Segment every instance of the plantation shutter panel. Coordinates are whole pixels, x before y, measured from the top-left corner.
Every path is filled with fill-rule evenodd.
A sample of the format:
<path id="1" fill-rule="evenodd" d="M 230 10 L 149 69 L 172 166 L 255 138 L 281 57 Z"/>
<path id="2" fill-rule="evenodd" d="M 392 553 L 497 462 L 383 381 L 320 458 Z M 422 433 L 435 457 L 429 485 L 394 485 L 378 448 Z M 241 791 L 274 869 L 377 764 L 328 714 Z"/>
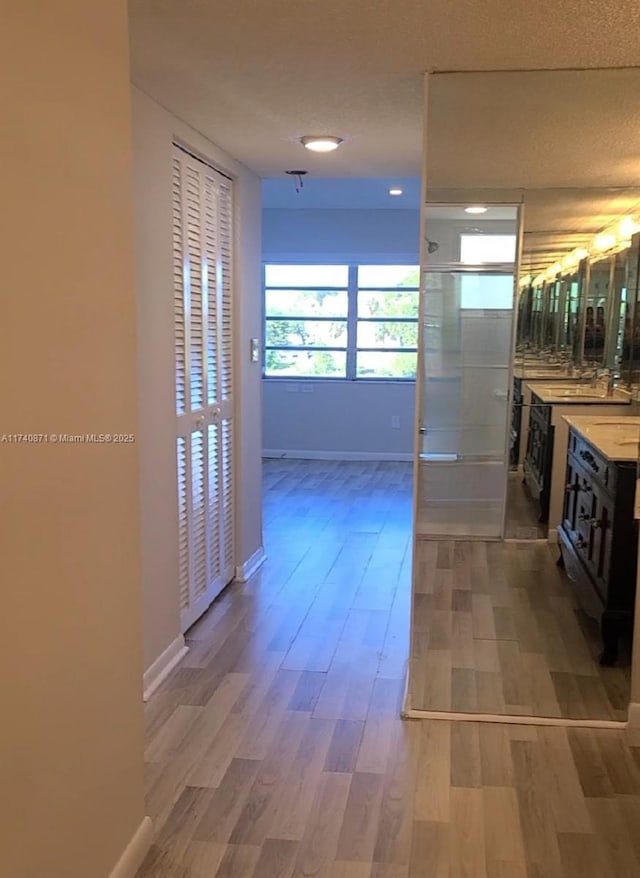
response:
<path id="1" fill-rule="evenodd" d="M 234 575 L 233 422 L 233 200 L 232 181 L 175 145 L 172 176 L 175 381 L 178 504 L 178 580 L 182 631 L 191 626 Z"/>

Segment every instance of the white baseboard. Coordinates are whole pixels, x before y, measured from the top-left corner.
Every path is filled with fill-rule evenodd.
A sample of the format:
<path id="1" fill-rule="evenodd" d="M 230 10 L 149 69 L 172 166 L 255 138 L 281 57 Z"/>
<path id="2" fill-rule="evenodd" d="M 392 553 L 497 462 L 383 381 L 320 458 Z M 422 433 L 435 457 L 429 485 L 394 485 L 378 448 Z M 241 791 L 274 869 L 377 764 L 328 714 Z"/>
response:
<path id="1" fill-rule="evenodd" d="M 555 727 L 600 729 L 624 731 L 629 728 L 625 722 L 620 721 L 577 719 L 505 714 L 487 714 L 413 709 L 405 705 L 402 711 L 403 719 L 416 720 L 428 720 L 456 722 L 489 723 L 511 725 L 525 725 Z"/>
<path id="2" fill-rule="evenodd" d="M 188 648 L 185 644 L 184 637 L 180 634 L 152 664 L 145 672 L 143 678 L 143 700 L 146 702 L 166 678 L 174 668 L 188 652 Z"/>
<path id="3" fill-rule="evenodd" d="M 294 450 L 264 449 L 263 458 L 276 459 L 338 460 L 351 461 L 393 461 L 412 462 L 414 458 L 413 453 L 389 452 L 330 451 L 318 450 Z"/>
<path id="4" fill-rule="evenodd" d="M 150 816 L 145 816 L 124 851 L 108 878 L 134 878 L 150 847 L 153 839 L 153 825 Z"/>
<path id="5" fill-rule="evenodd" d="M 260 546 L 245 563 L 236 567 L 235 572 L 235 581 L 242 583 L 246 582 L 256 573 L 266 560 L 266 555 L 263 546 Z"/>
<path id="6" fill-rule="evenodd" d="M 628 717 L 626 731 L 627 744 L 630 746 L 640 746 L 640 703 L 636 702 L 630 702 L 628 712 Z"/>

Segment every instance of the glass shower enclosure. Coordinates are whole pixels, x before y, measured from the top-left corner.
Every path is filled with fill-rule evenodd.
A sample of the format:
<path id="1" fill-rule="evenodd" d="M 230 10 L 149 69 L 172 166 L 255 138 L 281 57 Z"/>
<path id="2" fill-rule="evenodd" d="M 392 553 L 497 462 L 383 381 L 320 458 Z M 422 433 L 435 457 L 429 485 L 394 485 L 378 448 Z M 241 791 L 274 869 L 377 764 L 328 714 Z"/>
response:
<path id="1" fill-rule="evenodd" d="M 504 529 L 511 410 L 519 222 L 518 205 L 493 205 L 480 218 L 467 216 L 464 205 L 427 205 L 425 221 L 426 241 L 421 294 L 421 341 L 419 354 L 416 531 L 417 538 L 501 539 Z"/>

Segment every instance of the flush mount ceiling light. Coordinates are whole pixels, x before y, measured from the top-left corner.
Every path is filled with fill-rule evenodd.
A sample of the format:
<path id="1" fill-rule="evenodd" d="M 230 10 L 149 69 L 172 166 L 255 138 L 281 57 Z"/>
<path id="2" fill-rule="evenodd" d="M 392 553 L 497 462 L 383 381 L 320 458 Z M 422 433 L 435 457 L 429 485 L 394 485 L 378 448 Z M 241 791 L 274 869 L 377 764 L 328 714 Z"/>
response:
<path id="1" fill-rule="evenodd" d="M 344 139 L 334 136 L 321 135 L 323 136 L 304 136 L 299 140 L 305 148 L 315 152 L 329 152 L 338 148 Z"/>
<path id="2" fill-rule="evenodd" d="M 403 194 L 403 189 L 399 188 L 390 188 L 388 191 L 390 196 L 399 196 Z"/>
<path id="3" fill-rule="evenodd" d="M 487 212 L 488 208 L 484 206 L 478 206 L 469 206 L 465 208 L 465 212 L 472 214 L 482 214 Z"/>

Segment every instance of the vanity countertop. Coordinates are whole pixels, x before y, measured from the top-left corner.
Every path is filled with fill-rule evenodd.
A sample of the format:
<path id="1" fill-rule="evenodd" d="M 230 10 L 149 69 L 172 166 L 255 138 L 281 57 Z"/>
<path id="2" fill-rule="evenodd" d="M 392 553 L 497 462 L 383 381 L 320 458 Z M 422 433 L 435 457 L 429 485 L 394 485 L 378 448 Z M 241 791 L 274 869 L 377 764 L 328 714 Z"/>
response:
<path id="1" fill-rule="evenodd" d="M 630 394 L 623 390 L 615 389 L 610 396 L 598 388 L 584 383 L 556 383 L 534 382 L 529 384 L 530 389 L 543 403 L 568 405 L 579 404 L 590 404 L 622 405 L 629 404 L 631 400 Z"/>
<path id="2" fill-rule="evenodd" d="M 620 416 L 610 415 L 606 416 L 583 415 L 579 416 L 564 416 L 565 422 L 611 461 L 637 461 L 640 456 L 640 416 Z"/>

